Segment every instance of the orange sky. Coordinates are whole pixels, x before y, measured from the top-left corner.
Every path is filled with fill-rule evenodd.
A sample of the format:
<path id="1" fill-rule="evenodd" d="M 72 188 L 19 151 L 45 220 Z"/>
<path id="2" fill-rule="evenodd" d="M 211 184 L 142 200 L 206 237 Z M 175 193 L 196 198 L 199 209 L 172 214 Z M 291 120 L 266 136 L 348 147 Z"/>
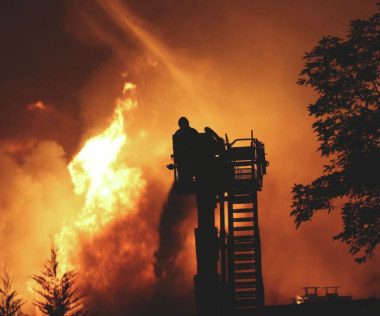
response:
<path id="1" fill-rule="evenodd" d="M 304 224 L 296 231 L 290 214 L 291 188 L 294 183 L 308 183 L 322 173 L 324 161 L 316 150 L 318 146 L 316 135 L 310 130 L 313 119 L 308 116 L 307 107 L 317 96 L 311 89 L 295 85 L 303 64 L 302 57 L 325 35 L 346 36 L 350 19 L 366 19 L 376 12 L 375 0 L 291 1 L 200 1 L 121 1 L 115 0 L 79 1 L 42 1 L 32 5 L 27 0 L 0 4 L 0 33 L 6 48 L 0 51 L 0 157 L 2 178 L 0 182 L 0 261 L 7 261 L 13 274 L 22 279 L 41 268 L 41 258 L 47 257 L 48 235 L 61 231 L 62 223 L 78 215 L 84 198 L 76 195 L 66 166 L 89 138 L 101 133 L 110 125 L 117 98 L 121 98 L 125 81 L 136 83 L 137 108 L 127 113 L 125 127 L 128 140 L 119 158 L 130 166 L 141 169 L 147 184 L 146 195 L 140 206 L 139 214 L 129 220 L 125 217 L 109 226 L 94 240 L 83 240 L 88 252 L 78 251 L 77 259 L 90 270 L 81 284 L 101 297 L 103 289 L 95 289 L 91 281 L 91 266 L 119 266 L 106 272 L 103 278 L 119 281 L 112 293 L 115 301 L 123 301 L 123 293 L 136 293 L 136 300 L 146 300 L 155 296 L 141 284 L 140 292 L 128 286 L 128 275 L 143 265 L 152 265 L 158 244 L 159 218 L 170 189 L 172 175 L 164 166 L 170 162 L 172 132 L 176 130 L 178 117 L 185 115 L 199 132 L 208 125 L 222 136 L 227 133 L 230 139 L 249 136 L 252 128 L 255 136 L 265 143 L 270 165 L 259 200 L 264 281 L 267 304 L 290 303 L 290 298 L 299 293 L 302 286 L 342 286 L 341 293 L 359 298 L 380 295 L 378 284 L 380 276 L 378 255 L 364 266 L 355 264 L 347 246 L 331 240 L 341 229 L 339 209 L 330 214 L 318 214 L 311 223 Z M 195 209 L 180 220 L 179 227 L 182 250 L 176 253 L 173 265 L 177 278 L 171 284 L 172 289 L 181 288 L 182 292 L 167 295 L 182 295 L 186 303 L 184 312 L 192 310 L 192 278 L 195 273 L 195 259 L 193 233 L 196 217 Z M 122 250 L 114 261 L 109 258 L 116 243 L 121 243 L 124 237 L 138 245 L 145 237 L 149 246 L 145 255 L 138 256 L 139 266 L 127 260 Z M 124 312 L 142 309 L 139 304 L 119 303 Z M 94 256 L 101 247 L 105 253 L 99 257 Z M 98 306 L 108 306 L 105 299 Z M 137 224 L 142 230 L 133 231 Z"/>

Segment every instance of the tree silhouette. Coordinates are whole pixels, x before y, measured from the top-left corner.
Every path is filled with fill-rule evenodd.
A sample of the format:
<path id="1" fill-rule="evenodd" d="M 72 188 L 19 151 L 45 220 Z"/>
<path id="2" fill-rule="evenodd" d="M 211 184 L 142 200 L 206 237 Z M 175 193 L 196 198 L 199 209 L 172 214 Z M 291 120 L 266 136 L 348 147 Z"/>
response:
<path id="1" fill-rule="evenodd" d="M 58 268 L 57 251 L 58 251 L 53 242 L 50 251 L 50 258 L 45 265 L 41 275 L 33 275 L 32 278 L 34 280 L 41 286 L 42 290 L 35 289 L 34 291 L 40 295 L 44 300 L 35 300 L 34 305 L 38 307 L 42 313 L 51 316 L 64 316 L 70 313 L 72 316 L 86 314 L 82 307 L 82 300 L 84 296 L 80 296 L 76 295 L 77 290 L 74 286 L 76 273 L 73 271 L 66 272 L 60 277 L 58 273 Z"/>
<path id="2" fill-rule="evenodd" d="M 12 282 L 8 268 L 4 264 L 3 274 L 0 278 L 1 282 L 0 287 L 0 316 L 22 316 L 24 315 L 20 308 L 26 303 L 23 299 L 17 298 L 19 292 L 15 291 L 12 291 Z"/>
<path id="3" fill-rule="evenodd" d="M 333 202 L 339 197 L 342 204 L 341 213 L 344 230 L 332 239 L 348 243 L 351 253 L 360 255 L 354 261 L 361 263 L 371 258 L 380 242 L 380 87 L 380 16 L 378 12 L 368 20 L 351 20 L 348 36 L 345 40 L 333 36 L 324 37 L 304 58 L 306 62 L 298 84 L 312 87 L 319 95 L 317 101 L 308 107 L 309 115 L 317 118 L 312 127 L 319 137 L 321 155 L 331 159 L 321 176 L 307 185 L 295 184 L 292 190 L 293 196 L 292 215 L 298 228 L 302 222 L 309 221 L 317 210 L 334 210 Z"/>

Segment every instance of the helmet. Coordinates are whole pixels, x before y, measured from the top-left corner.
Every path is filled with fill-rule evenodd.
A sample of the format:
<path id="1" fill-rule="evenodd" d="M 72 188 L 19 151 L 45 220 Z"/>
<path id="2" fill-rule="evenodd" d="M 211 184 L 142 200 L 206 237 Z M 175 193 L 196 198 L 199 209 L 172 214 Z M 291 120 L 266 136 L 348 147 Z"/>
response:
<path id="1" fill-rule="evenodd" d="M 185 117 L 181 117 L 178 122 L 179 127 L 182 128 L 188 128 L 189 126 L 189 122 L 187 118 Z"/>

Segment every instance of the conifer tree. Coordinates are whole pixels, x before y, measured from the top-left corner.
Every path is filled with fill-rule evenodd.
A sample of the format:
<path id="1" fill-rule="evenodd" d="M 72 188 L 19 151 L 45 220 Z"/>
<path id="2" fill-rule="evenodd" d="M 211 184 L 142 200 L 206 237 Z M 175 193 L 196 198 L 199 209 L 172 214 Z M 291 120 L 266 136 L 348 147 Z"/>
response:
<path id="1" fill-rule="evenodd" d="M 42 300 L 34 300 L 34 305 L 38 307 L 43 314 L 51 316 L 68 316 L 66 315 L 74 316 L 83 314 L 82 307 L 82 303 L 83 295 L 77 295 L 77 288 L 74 287 L 76 274 L 73 270 L 64 272 L 62 276 L 59 276 L 58 268 L 59 264 L 57 257 L 57 252 L 58 250 L 53 242 L 50 251 L 50 258 L 44 266 L 44 269 L 40 275 L 33 275 L 32 278 L 34 280 L 40 285 L 41 289 L 35 289 L 35 292 L 42 297 Z"/>
<path id="2" fill-rule="evenodd" d="M 27 302 L 22 299 L 17 298 L 18 292 L 12 289 L 12 280 L 8 269 L 4 264 L 3 274 L 0 278 L 1 282 L 0 287 L 0 316 L 24 316 L 23 312 L 21 311 L 21 307 Z"/>

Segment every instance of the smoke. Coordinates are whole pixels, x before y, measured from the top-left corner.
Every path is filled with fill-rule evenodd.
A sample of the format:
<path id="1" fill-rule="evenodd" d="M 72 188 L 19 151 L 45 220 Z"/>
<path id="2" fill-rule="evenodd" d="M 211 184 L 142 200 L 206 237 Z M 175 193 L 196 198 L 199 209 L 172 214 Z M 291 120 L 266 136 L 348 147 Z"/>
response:
<path id="1" fill-rule="evenodd" d="M 32 299 L 26 288 L 28 277 L 39 270 L 43 262 L 42 258 L 46 258 L 48 254 L 49 235 L 54 236 L 61 228 L 61 223 L 73 216 L 81 203 L 81 199 L 74 195 L 69 173 L 66 166 L 67 162 L 64 156 L 64 152 L 61 146 L 54 142 L 48 141 L 43 141 L 37 143 L 24 158 L 23 165 L 17 164 L 10 155 L 4 152 L 3 148 L 0 149 L 0 207 L 1 211 L 0 224 L 0 261 L 6 261 L 12 272 L 14 283 L 20 293 L 28 299 Z M 33 308 L 30 303 L 26 307 L 28 312 L 34 313 Z"/>
<path id="2" fill-rule="evenodd" d="M 152 308 L 151 312 L 155 311 L 160 311 L 163 315 L 171 313 L 181 314 L 186 311 L 190 312 L 194 310 L 194 291 L 193 286 L 188 281 L 193 278 L 191 273 L 195 274 L 195 271 L 190 271 L 182 266 L 190 263 L 178 261 L 182 253 L 189 253 L 187 240 L 189 234 L 196 225 L 196 208 L 194 196 L 189 196 L 179 195 L 173 186 L 172 186 L 162 212 L 160 220 L 159 231 L 159 246 L 155 254 L 156 261 L 154 267 L 157 282 L 155 290 L 155 294 L 151 302 Z M 196 250 L 193 245 L 192 250 Z M 195 256 L 195 251 L 191 254 Z"/>
<path id="3" fill-rule="evenodd" d="M 193 196 L 184 196 L 179 194 L 175 189 L 174 184 L 169 193 L 168 199 L 163 209 L 160 220 L 159 232 L 160 238 L 159 248 L 155 253 L 155 257 L 158 261 L 155 265 L 155 273 L 158 278 L 163 277 L 167 274 L 167 270 L 171 268 L 177 254 L 183 246 L 184 242 L 182 234 L 179 230 L 180 225 L 196 207 Z"/>
<path id="4" fill-rule="evenodd" d="M 188 285 L 195 273 L 194 268 L 194 261 L 187 257 L 189 235 L 184 228 L 194 228 L 194 202 L 192 198 L 180 196 L 171 188 L 167 202 L 164 206 L 161 218 L 158 217 L 161 212 L 161 205 L 153 202 L 159 195 L 163 194 L 162 185 L 156 181 L 152 181 L 146 190 L 149 200 L 143 200 L 138 207 L 139 212 L 129 214 L 123 217 L 119 217 L 98 235 L 91 239 L 86 236 L 81 237 L 79 256 L 81 289 L 87 294 L 87 298 L 91 303 L 92 310 L 108 314 L 120 315 L 128 312 L 134 315 L 150 315 L 154 313 L 160 315 L 175 313 L 192 312 L 194 308 L 192 284 Z M 156 230 L 159 222 L 160 229 Z"/>
<path id="5" fill-rule="evenodd" d="M 2 69 L 0 77 L 0 141 L 11 140 L 15 142 L 22 142 L 25 137 L 56 141 L 64 148 L 69 159 L 78 148 L 78 141 L 83 131 L 80 116 L 80 90 L 82 85 L 92 73 L 94 68 L 98 66 L 104 59 L 106 52 L 102 49 L 95 50 L 75 41 L 62 30 L 60 20 L 64 13 L 64 1 L 54 1 L 42 0 L 34 3 L 23 1 L 1 2 L 0 7 L 0 38 L 5 47 L 0 53 L 0 68 Z M 28 110 L 26 106 L 40 101 L 49 107 L 50 111 Z"/>
<path id="6" fill-rule="evenodd" d="M 152 208 L 147 205 L 140 205 L 140 212 L 136 214 L 130 214 L 111 223 L 101 234 L 90 240 L 85 238 L 81 243 L 81 249 L 79 253 L 81 269 L 80 281 L 84 292 L 89 293 L 87 297 L 93 311 L 98 311 L 103 314 L 111 314 L 118 315 L 129 313 L 136 315 L 140 315 L 153 295 L 156 278 L 153 270 L 155 246 L 157 242 L 157 231 L 148 225 L 146 218 L 159 212 L 157 206 Z M 147 193 L 151 193 L 148 188 Z"/>
<path id="7" fill-rule="evenodd" d="M 307 183 L 323 171 L 323 161 L 316 152 L 318 144 L 310 128 L 312 121 L 307 115 L 305 106 L 314 96 L 308 91 L 296 89 L 295 82 L 300 71 L 303 52 L 311 48 L 323 34 L 346 31 L 351 16 L 357 18 L 358 12 L 346 11 L 346 21 L 337 26 L 329 24 L 322 30 L 314 28 L 308 33 L 297 26 L 315 14 L 311 5 L 298 3 L 294 8 L 304 16 L 293 25 L 281 12 L 281 8 L 247 3 L 239 2 L 233 6 L 221 1 L 219 6 L 198 3 L 170 4 L 173 16 L 160 17 L 152 15 L 150 6 L 140 6 L 133 2 L 109 1 L 99 1 L 107 15 L 128 38 L 133 38 L 135 47 L 140 45 L 140 53 L 155 61 L 143 70 L 134 67 L 131 75 L 143 91 L 140 112 L 134 117 L 132 130 L 138 130 L 142 126 L 147 133 L 148 147 L 144 148 L 145 157 L 135 158 L 151 160 L 155 154 L 171 152 L 169 135 L 175 130 L 174 124 L 181 115 L 188 116 L 192 125 L 201 131 L 204 125 L 209 125 L 219 133 L 228 132 L 230 139 L 245 137 L 253 126 L 255 136 L 265 142 L 271 166 L 259 199 L 263 249 L 263 266 L 267 304 L 286 303 L 304 286 L 323 286 L 331 284 L 342 285 L 342 292 L 359 297 L 376 294 L 378 290 L 365 291 L 366 285 L 376 273 L 375 263 L 368 264 L 366 269 L 356 265 L 344 244 L 332 243 L 331 238 L 341 230 L 339 209 L 330 215 L 318 214 L 311 224 L 306 224 L 297 231 L 289 216 L 291 201 L 290 189 L 294 183 Z M 125 51 L 121 41 L 116 40 L 113 44 L 121 57 Z M 159 3 L 156 10 L 169 14 L 165 4 Z M 270 12 L 264 10 L 272 10 L 270 16 L 261 17 L 259 12 Z M 171 23 L 181 26 L 182 31 L 170 28 Z M 105 27 L 100 34 L 110 34 L 109 28 Z M 321 4 L 319 14 L 323 14 L 326 4 Z M 153 78 L 154 85 L 143 80 Z M 157 273 L 162 270 L 158 262 L 156 266 Z M 146 124 L 149 119 L 154 125 Z M 286 29 L 278 30 L 285 25 Z"/>

